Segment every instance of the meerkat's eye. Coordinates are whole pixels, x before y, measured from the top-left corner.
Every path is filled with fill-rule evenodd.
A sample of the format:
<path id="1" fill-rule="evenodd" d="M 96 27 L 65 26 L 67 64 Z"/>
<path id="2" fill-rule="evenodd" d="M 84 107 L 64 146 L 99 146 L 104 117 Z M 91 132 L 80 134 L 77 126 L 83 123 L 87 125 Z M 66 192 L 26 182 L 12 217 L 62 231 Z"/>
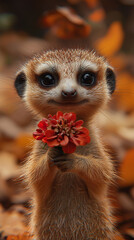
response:
<path id="1" fill-rule="evenodd" d="M 44 73 L 39 76 L 37 76 L 39 83 L 42 87 L 51 87 L 55 85 L 57 81 L 57 79 L 53 74 L 49 73 Z"/>
<path id="2" fill-rule="evenodd" d="M 82 86 L 88 86 L 86 87 L 90 86 L 88 87 L 92 86 L 91 87 L 95 85 L 96 83 L 96 74 L 95 73 L 90 71 L 87 71 L 85 72 L 79 76 L 79 81 Z"/>

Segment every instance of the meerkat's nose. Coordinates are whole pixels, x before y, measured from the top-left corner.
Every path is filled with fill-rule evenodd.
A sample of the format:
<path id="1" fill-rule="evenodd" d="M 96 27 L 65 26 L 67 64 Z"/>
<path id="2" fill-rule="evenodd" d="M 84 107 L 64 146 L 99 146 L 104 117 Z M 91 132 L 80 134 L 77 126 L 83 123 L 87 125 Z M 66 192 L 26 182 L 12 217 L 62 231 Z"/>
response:
<path id="1" fill-rule="evenodd" d="M 75 89 L 73 90 L 68 91 L 62 90 L 61 95 L 62 93 L 62 97 L 67 98 L 74 98 L 77 94 L 76 90 Z"/>

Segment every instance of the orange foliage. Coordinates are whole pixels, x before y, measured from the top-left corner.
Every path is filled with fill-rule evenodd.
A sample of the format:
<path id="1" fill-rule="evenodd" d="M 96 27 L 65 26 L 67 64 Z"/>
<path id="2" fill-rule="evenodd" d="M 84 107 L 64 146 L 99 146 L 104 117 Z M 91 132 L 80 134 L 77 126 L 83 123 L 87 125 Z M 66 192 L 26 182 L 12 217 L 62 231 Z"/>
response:
<path id="1" fill-rule="evenodd" d="M 124 55 L 115 55 L 117 56 L 113 56 L 111 60 L 110 58 L 110 64 L 116 69 L 118 69 L 118 71 L 123 70 L 126 66 L 125 58 Z"/>
<path id="2" fill-rule="evenodd" d="M 120 171 L 120 175 L 121 179 L 120 184 L 124 186 L 128 186 L 129 185 L 134 184 L 134 149 L 132 149 L 128 151 L 124 159 L 122 165 L 121 163 Z"/>
<path id="3" fill-rule="evenodd" d="M 124 34 L 121 23 L 117 21 L 115 22 L 113 22 L 109 28 L 107 34 L 103 37 L 101 39 L 97 40 L 95 46 L 99 53 L 107 57 L 112 56 L 121 48 L 123 42 L 124 36 Z"/>
<path id="4" fill-rule="evenodd" d="M 7 238 L 7 240 L 32 240 L 32 236 L 31 236 L 26 233 L 25 235 L 25 233 L 21 235 L 9 235 Z"/>
<path id="5" fill-rule="evenodd" d="M 101 8 L 98 9 L 94 11 L 94 12 L 90 14 L 88 18 L 90 18 L 88 19 L 94 22 L 99 22 L 103 20 L 104 20 L 105 16 L 105 13 L 103 9 Z"/>
<path id="6" fill-rule="evenodd" d="M 58 37 L 64 39 L 69 39 L 76 38 L 85 37 L 89 35 L 90 31 L 90 29 L 91 29 L 89 25 L 81 26 L 75 26 L 71 23 L 67 23 L 66 20 L 62 20 L 59 25 L 55 26 L 53 29 L 53 33 Z"/>
<path id="7" fill-rule="evenodd" d="M 48 13 L 43 17 L 42 22 L 43 26 L 51 27 L 50 28 L 50 30 L 58 37 L 64 39 L 68 39 L 80 37 L 84 37 L 88 36 L 91 30 L 91 27 L 80 17 L 70 8 L 64 7 L 60 7 L 62 8 L 57 8 L 57 10 Z"/>
<path id="8" fill-rule="evenodd" d="M 92 8 L 96 8 L 94 7 L 98 6 L 99 2 L 99 0 L 85 0 L 89 7 Z"/>
<path id="9" fill-rule="evenodd" d="M 34 143 L 33 138 L 31 133 L 31 135 L 27 134 L 23 134 L 19 135 L 17 139 L 16 138 L 15 143 L 16 147 L 20 147 L 26 150 L 32 147 L 33 145 L 33 141 Z"/>
<path id="10" fill-rule="evenodd" d="M 117 80 L 117 88 L 114 94 L 114 95 L 116 98 L 118 104 L 121 109 L 129 111 L 134 110 L 134 77 L 127 72 L 122 72 L 124 73 L 119 74 Z"/>
<path id="11" fill-rule="evenodd" d="M 115 236 L 115 240 L 125 240 L 123 237 L 119 236 Z"/>

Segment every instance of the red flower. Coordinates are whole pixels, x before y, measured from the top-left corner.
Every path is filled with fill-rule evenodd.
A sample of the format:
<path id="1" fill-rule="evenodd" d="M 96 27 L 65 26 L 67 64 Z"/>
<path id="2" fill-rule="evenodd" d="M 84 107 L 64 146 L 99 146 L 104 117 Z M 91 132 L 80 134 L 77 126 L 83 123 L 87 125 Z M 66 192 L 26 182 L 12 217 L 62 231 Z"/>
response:
<path id="1" fill-rule="evenodd" d="M 76 150 L 76 146 L 83 145 L 85 145 L 90 142 L 89 132 L 87 128 L 83 127 L 82 128 L 83 120 L 74 121 L 76 120 L 76 114 L 74 113 L 63 113 L 59 111 L 53 116 L 49 114 L 47 119 L 45 118 L 40 121 L 38 125 L 39 129 L 38 129 L 33 133 L 33 137 L 37 140 L 41 140 L 45 143 L 47 143 L 49 147 L 61 146 L 64 153 L 72 153 Z"/>

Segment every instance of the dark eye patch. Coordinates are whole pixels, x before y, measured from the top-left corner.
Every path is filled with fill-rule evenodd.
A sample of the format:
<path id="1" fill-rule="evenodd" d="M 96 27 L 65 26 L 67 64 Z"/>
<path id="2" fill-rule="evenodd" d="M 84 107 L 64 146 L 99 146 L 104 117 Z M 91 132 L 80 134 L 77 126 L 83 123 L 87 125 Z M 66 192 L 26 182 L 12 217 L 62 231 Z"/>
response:
<path id="1" fill-rule="evenodd" d="M 14 85 L 16 89 L 19 96 L 22 97 L 23 97 L 25 91 L 26 83 L 26 76 L 24 72 L 22 72 L 18 74 L 15 80 Z"/>
<path id="2" fill-rule="evenodd" d="M 110 93 L 112 94 L 114 92 L 116 85 L 116 78 L 115 74 L 113 70 L 109 68 L 107 68 L 106 73 L 106 79 Z"/>

